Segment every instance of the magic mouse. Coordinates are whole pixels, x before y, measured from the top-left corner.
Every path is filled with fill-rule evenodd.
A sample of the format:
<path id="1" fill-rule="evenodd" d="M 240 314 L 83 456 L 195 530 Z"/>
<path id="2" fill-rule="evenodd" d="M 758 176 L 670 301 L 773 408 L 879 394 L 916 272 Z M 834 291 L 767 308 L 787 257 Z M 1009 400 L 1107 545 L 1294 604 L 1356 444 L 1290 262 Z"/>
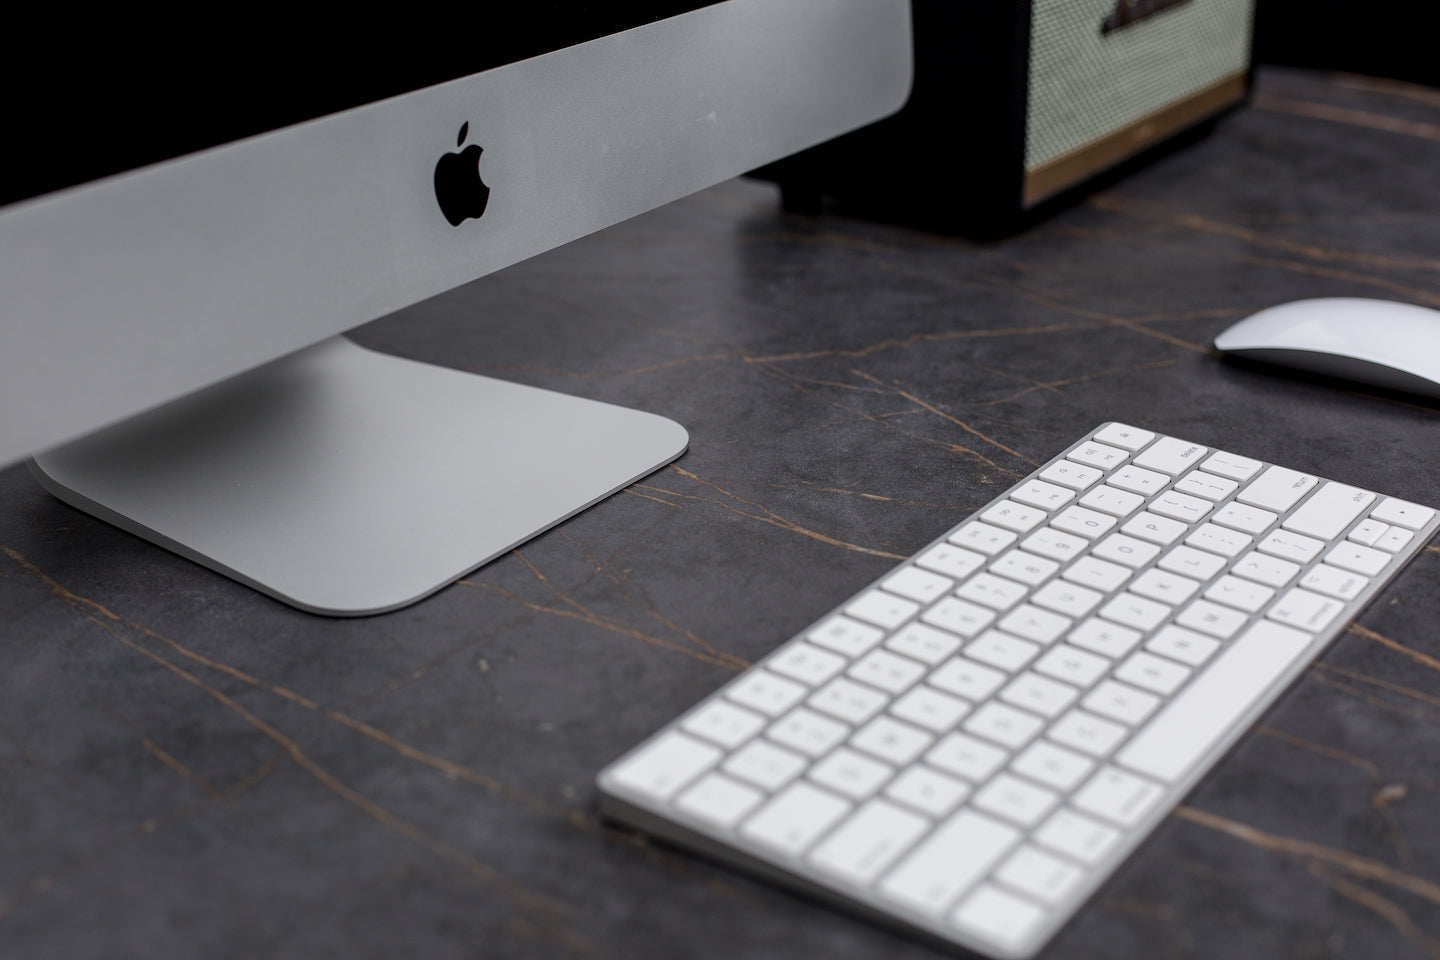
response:
<path id="1" fill-rule="evenodd" d="M 1356 298 L 1322 298 L 1296 301 L 1261 310 L 1224 331 L 1213 341 L 1216 348 L 1231 354 L 1387 388 L 1440 398 L 1440 311 L 1401 302 Z"/>

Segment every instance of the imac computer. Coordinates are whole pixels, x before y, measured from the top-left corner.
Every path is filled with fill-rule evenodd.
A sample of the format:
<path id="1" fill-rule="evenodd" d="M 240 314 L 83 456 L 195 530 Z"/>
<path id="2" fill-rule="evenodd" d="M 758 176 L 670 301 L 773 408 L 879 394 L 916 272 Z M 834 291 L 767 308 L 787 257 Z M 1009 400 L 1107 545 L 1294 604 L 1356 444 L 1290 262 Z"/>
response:
<path id="1" fill-rule="evenodd" d="M 7 67 L 13 99 L 0 192 L 0 467 L 29 456 L 33 476 L 59 498 L 301 609 L 338 616 L 385 612 L 413 602 L 680 455 L 687 433 L 657 412 L 635 411 L 376 353 L 345 339 L 343 331 L 877 119 L 900 108 L 910 89 L 909 0 L 534 0 L 440 17 L 413 11 L 369 23 L 355 13 L 302 34 L 289 24 L 238 17 L 217 34 L 176 38 L 173 25 L 125 15 L 76 37 L 61 23 L 65 55 Z"/>

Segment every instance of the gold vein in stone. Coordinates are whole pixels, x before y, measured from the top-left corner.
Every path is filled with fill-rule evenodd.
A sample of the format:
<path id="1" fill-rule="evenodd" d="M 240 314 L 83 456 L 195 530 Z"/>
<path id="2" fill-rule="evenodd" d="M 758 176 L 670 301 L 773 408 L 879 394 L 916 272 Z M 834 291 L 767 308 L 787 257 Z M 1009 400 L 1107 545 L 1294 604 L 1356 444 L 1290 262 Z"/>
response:
<path id="1" fill-rule="evenodd" d="M 905 555 L 879 550 L 848 542 L 808 528 L 784 517 L 757 502 L 743 498 L 710 482 L 683 468 L 673 465 L 668 469 L 709 489 L 728 499 L 755 509 L 759 513 L 751 513 L 716 499 L 666 489 L 649 484 L 636 484 L 641 488 L 667 496 L 710 503 L 728 511 L 755 520 L 834 546 L 860 553 L 899 561 L 906 559 Z"/>
<path id="2" fill-rule="evenodd" d="M 1224 834 L 1261 849 L 1338 867 L 1350 875 L 1391 885 L 1440 904 L 1440 884 L 1425 878 L 1397 870 L 1380 861 L 1345 850 L 1262 830 L 1235 820 L 1182 804 L 1175 809 L 1173 815 L 1177 818 Z"/>
<path id="3" fill-rule="evenodd" d="M 1258 110 L 1294 115 L 1363 127 L 1420 138 L 1440 141 L 1440 125 L 1411 120 L 1370 111 L 1265 94 L 1254 96 L 1253 105 Z"/>

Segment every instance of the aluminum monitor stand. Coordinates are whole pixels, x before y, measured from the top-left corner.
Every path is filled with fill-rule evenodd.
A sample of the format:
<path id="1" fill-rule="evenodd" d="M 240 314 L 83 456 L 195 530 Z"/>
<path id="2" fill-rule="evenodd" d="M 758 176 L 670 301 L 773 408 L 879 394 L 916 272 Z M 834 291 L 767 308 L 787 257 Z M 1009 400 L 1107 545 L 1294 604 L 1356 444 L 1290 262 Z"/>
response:
<path id="1" fill-rule="evenodd" d="M 689 441 L 684 428 L 660 416 L 381 354 L 338 336 L 33 458 L 31 469 L 47 489 L 61 500 L 305 611 L 341 617 L 381 613 L 408 605 L 680 456 Z"/>

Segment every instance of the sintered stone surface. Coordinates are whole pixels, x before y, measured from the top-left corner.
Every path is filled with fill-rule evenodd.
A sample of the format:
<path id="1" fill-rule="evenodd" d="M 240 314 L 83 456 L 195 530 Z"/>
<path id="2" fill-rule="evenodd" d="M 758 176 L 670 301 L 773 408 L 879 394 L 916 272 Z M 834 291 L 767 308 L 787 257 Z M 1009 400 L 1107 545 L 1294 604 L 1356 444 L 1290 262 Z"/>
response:
<path id="1" fill-rule="evenodd" d="M 1393 297 L 1440 308 L 1440 93 L 1365 81 L 1270 71 L 1254 104 L 1197 144 L 1014 240 L 988 245 L 828 214 L 816 220 L 781 215 L 767 184 L 732 182 L 367 327 L 357 338 L 383 350 L 664 413 L 690 428 L 691 450 L 672 466 L 408 610 L 367 620 L 329 620 L 299 613 L 59 504 L 17 466 L 0 472 L 0 957 L 257 957 L 932 957 L 932 948 L 599 822 L 592 777 L 615 756 L 1099 422 L 1113 418 L 1426 503 L 1439 504 L 1440 406 L 1224 362 L 1206 346 L 1227 325 L 1270 303 L 1324 294 Z M 1049 947 L 1051 957 L 1440 957 L 1440 550 L 1432 545 L 1392 584 Z"/>

